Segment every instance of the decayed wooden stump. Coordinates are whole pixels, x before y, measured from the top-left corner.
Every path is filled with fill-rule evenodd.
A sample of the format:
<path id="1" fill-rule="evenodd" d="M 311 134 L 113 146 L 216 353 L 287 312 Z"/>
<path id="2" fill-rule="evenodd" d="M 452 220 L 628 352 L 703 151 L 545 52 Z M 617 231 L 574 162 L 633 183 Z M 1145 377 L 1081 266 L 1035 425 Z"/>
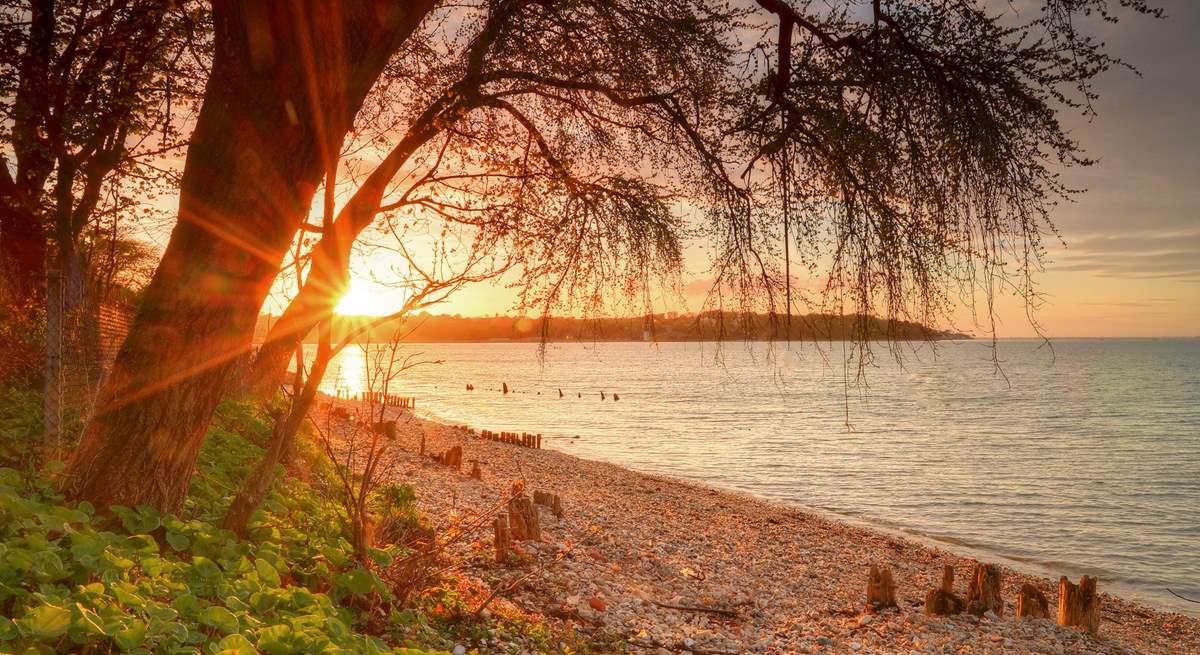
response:
<path id="1" fill-rule="evenodd" d="M 1083 576 L 1078 585 L 1071 583 L 1066 576 L 1060 577 L 1059 590 L 1058 624 L 1062 626 L 1070 626 L 1077 627 L 1091 634 L 1097 634 L 1099 623 L 1099 599 L 1096 579 L 1088 576 Z"/>
<path id="2" fill-rule="evenodd" d="M 980 564 L 976 565 L 968 586 L 966 602 L 968 612 L 978 615 L 991 611 L 998 616 L 1002 615 L 1004 606 L 1001 590 L 1002 577 L 999 567 L 991 564 Z"/>
<path id="3" fill-rule="evenodd" d="M 461 445 L 456 445 L 446 450 L 438 459 L 441 464 L 449 467 L 453 467 L 457 469 L 461 469 L 462 459 L 462 449 Z"/>
<path id="4" fill-rule="evenodd" d="M 536 509 L 532 500 L 526 496 L 522 495 L 513 498 L 509 501 L 508 510 L 509 527 L 513 540 L 519 541 L 526 540 L 539 540 L 541 536 L 540 531 L 540 522 Z"/>
<path id="5" fill-rule="evenodd" d="M 872 564 L 869 571 L 867 587 L 867 607 L 877 610 L 896 606 L 895 585 L 890 568 L 886 567 L 879 569 L 876 565 Z"/>
<path id="6" fill-rule="evenodd" d="M 493 523 L 495 556 L 497 563 L 505 563 L 509 560 L 511 544 L 511 535 L 507 518 L 502 515 L 495 517 Z"/>
<path id="7" fill-rule="evenodd" d="M 953 593 L 954 570 L 952 565 L 945 565 L 943 569 L 943 575 L 941 586 L 928 592 L 925 599 L 925 611 L 927 615 L 936 616 L 946 616 L 960 613 L 964 610 L 965 604 L 962 598 Z"/>
<path id="8" fill-rule="evenodd" d="M 482 472 L 478 460 L 472 460 L 472 467 L 470 477 L 477 480 L 482 480 Z"/>
<path id="9" fill-rule="evenodd" d="M 564 513 L 561 501 L 558 495 L 547 492 L 535 491 L 533 496 L 534 504 L 548 507 L 556 517 L 561 518 Z"/>
<path id="10" fill-rule="evenodd" d="M 1049 618 L 1049 609 L 1048 600 L 1038 587 L 1026 582 L 1019 590 L 1016 607 L 1016 614 L 1018 618 Z"/>

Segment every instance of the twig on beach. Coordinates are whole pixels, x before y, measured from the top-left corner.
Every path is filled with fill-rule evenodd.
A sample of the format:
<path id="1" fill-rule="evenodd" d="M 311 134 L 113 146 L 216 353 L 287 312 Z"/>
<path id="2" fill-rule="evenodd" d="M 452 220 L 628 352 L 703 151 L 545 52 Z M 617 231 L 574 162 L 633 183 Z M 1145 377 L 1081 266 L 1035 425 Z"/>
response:
<path id="1" fill-rule="evenodd" d="M 1188 602 L 1200 604 L 1200 600 L 1197 600 L 1183 596 L 1175 592 L 1171 588 L 1166 588 L 1167 591 L 1178 598 L 1179 598 Z"/>
<path id="2" fill-rule="evenodd" d="M 738 615 L 736 611 L 728 609 L 700 606 L 670 604 L 652 600 L 653 604 L 663 608 L 672 609 L 683 611 L 690 611 L 716 614 L 731 617 L 737 617 Z"/>

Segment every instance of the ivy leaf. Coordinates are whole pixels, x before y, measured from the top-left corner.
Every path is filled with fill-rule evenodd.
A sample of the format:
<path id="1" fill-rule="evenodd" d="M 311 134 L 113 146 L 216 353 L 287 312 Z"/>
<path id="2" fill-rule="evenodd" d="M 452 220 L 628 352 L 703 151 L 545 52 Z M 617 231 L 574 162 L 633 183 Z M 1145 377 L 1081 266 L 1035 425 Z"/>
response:
<path id="1" fill-rule="evenodd" d="M 237 617 L 227 609 L 223 607 L 214 605 L 206 608 L 200 613 L 199 619 L 201 623 L 213 627 L 225 634 L 229 634 L 237 632 L 240 627 Z"/>
<path id="2" fill-rule="evenodd" d="M 51 639 L 59 637 L 67 631 L 71 622 L 71 612 L 66 609 L 52 605 L 46 604 L 37 607 L 28 612 L 26 616 L 22 621 L 31 634 L 40 639 Z"/>
<path id="3" fill-rule="evenodd" d="M 278 587 L 281 583 L 280 577 L 276 569 L 268 562 L 264 559 L 260 558 L 255 560 L 255 568 L 260 579 L 263 583 L 273 587 Z"/>
<path id="4" fill-rule="evenodd" d="M 117 632 L 113 637 L 115 642 L 122 650 L 127 652 L 139 647 L 145 639 L 147 631 L 147 627 L 144 622 L 135 619 L 129 626 Z"/>
<path id="5" fill-rule="evenodd" d="M 291 642 L 292 630 L 290 626 L 284 625 L 276 625 L 261 629 L 257 632 L 257 648 L 268 655 L 287 655 L 293 652 Z"/>
<path id="6" fill-rule="evenodd" d="M 190 543 L 190 539 L 185 535 L 175 532 L 166 532 L 166 540 L 173 549 L 177 551 L 182 551 L 186 549 Z"/>
<path id="7" fill-rule="evenodd" d="M 337 584 L 354 594 L 365 594 L 371 591 L 375 586 L 375 579 L 370 573 L 362 569 L 354 569 L 336 576 Z"/>
<path id="8" fill-rule="evenodd" d="M 258 655 L 258 651 L 254 647 L 247 638 L 240 634 L 231 634 L 220 641 L 217 647 L 219 655 Z"/>

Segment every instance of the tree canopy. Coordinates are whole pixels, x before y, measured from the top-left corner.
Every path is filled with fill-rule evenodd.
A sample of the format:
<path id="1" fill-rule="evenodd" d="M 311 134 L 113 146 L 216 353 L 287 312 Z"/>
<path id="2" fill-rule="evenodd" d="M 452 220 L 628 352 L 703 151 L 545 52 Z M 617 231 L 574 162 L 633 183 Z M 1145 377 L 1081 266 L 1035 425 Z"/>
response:
<path id="1" fill-rule="evenodd" d="M 394 282 L 455 285 L 516 270 L 519 305 L 548 314 L 570 308 L 592 313 L 618 300 L 648 312 L 650 289 L 675 282 L 689 244 L 700 244 L 711 256 L 709 309 L 733 309 L 732 318 L 792 313 L 793 304 L 840 315 L 939 324 L 955 303 L 979 304 L 986 324 L 996 293 L 1014 292 L 1034 305 L 1046 238 L 1056 238 L 1050 212 L 1073 193 L 1059 178 L 1065 168 L 1092 163 L 1060 121 L 1063 112 L 1091 112 L 1095 77 L 1119 62 L 1091 37 L 1086 22 L 1161 12 L 1144 0 L 1044 0 L 1023 10 L 986 0 L 745 0 L 740 2 L 601 0 L 480 0 L 464 3 L 277 0 L 252 6 L 218 0 L 211 6 L 211 39 L 188 32 L 210 20 L 203 6 L 163 34 L 182 34 L 208 79 L 183 170 L 179 220 L 97 414 L 71 467 L 81 494 L 104 500 L 98 476 L 143 466 L 102 454 L 135 442 L 186 480 L 193 444 L 221 394 L 199 389 L 224 386 L 235 360 L 249 350 L 255 316 L 293 245 L 310 261 L 281 339 L 297 339 L 329 315 L 346 281 L 355 242 L 390 249 L 403 263 Z M 175 63 L 157 54 L 138 69 L 113 68 L 96 79 L 118 84 L 96 98 L 125 94 L 149 107 Z M 46 60 L 44 17 L 56 6 L 34 2 L 31 21 L 18 9 L 2 34 L 18 51 L 6 71 Z M 55 107 L 12 103 L 4 151 L 19 151 L 37 130 L 20 131 L 25 116 L 44 122 Z M 176 6 L 114 4 L 112 15 L 87 18 L 105 25 L 178 14 Z M 166 492 L 141 482 L 121 492 L 164 507 L 179 501 L 178 485 Z M 102 143 L 121 145 L 159 123 L 130 119 Z M 315 213 L 309 211 L 322 180 L 338 180 Z"/>

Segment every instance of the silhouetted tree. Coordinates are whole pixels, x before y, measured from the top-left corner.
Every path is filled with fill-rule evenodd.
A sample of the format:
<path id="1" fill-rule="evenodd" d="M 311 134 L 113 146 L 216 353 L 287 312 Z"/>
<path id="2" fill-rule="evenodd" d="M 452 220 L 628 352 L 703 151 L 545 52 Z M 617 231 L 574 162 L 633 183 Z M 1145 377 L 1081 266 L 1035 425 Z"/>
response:
<path id="1" fill-rule="evenodd" d="M 1021 14 L 983 0 L 923 0 L 828 3 L 769 0 L 733 7 L 694 0 L 557 0 L 553 2 L 494 0 L 471 5 L 408 2 L 402 8 L 355 3 L 268 3 L 262 8 L 216 3 L 213 71 L 184 172 L 179 222 L 92 425 L 70 465 L 74 491 L 99 505 L 141 503 L 177 508 L 213 405 L 223 392 L 234 359 L 248 349 L 255 317 L 288 246 L 303 227 L 312 194 L 386 59 L 403 46 L 398 62 L 435 62 L 413 68 L 411 120 L 399 135 L 422 135 L 415 148 L 440 148 L 425 188 L 388 200 L 382 194 L 413 153 L 394 149 L 342 212 L 363 212 L 327 249 L 330 275 L 309 324 L 324 315 L 344 281 L 349 243 L 384 209 L 393 221 L 436 220 L 477 240 L 473 246 L 500 247 L 511 264 L 527 269 L 520 303 L 546 311 L 563 303 L 596 307 L 611 295 L 643 296 L 649 276 L 676 268 L 684 223 L 668 208 L 683 205 L 699 215 L 694 232 L 713 246 L 715 303 L 778 312 L 789 289 L 787 270 L 780 270 L 780 231 L 785 222 L 799 263 L 825 282 L 821 299 L 859 316 L 916 317 L 927 323 L 945 312 L 947 296 L 1011 284 L 1029 299 L 1051 207 L 1070 192 L 1055 177 L 1058 167 L 1089 163 L 1057 121 L 1058 110 L 1089 107 L 1092 78 L 1116 62 L 1073 23 L 1088 13 L 1114 19 L 1110 6 L 1153 13 L 1141 0 L 1046 0 L 1040 10 Z"/>
<path id="2" fill-rule="evenodd" d="M 433 3 L 318 2 L 284 1 L 247 3 L 219 0 L 211 7 L 214 27 L 212 68 L 191 139 L 181 183 L 178 221 L 154 278 L 146 289 L 135 320 L 97 401 L 96 413 L 69 460 L 64 479 L 65 490 L 98 506 L 146 504 L 173 512 L 182 504 L 209 420 L 249 342 L 257 314 L 329 162 L 387 60 L 415 28 Z"/>

